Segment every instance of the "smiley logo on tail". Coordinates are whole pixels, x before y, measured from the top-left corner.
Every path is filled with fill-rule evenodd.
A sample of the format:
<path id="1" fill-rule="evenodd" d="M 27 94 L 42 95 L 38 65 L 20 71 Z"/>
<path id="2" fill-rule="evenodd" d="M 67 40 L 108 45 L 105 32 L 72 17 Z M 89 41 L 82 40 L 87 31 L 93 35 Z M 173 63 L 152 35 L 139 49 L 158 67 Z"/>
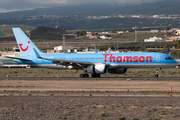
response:
<path id="1" fill-rule="evenodd" d="M 19 44 L 21 50 L 24 52 L 28 50 L 29 46 L 27 46 L 24 50 L 22 47 L 23 44 Z M 30 44 L 30 41 L 28 41 L 28 44 Z"/>

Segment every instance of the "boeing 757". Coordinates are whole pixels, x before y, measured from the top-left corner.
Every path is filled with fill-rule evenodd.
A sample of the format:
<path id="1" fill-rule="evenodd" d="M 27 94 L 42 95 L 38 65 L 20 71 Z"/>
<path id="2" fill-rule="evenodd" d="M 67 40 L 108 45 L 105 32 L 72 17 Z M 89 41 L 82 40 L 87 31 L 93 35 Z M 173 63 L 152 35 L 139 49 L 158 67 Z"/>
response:
<path id="1" fill-rule="evenodd" d="M 79 69 L 83 70 L 83 74 L 80 74 L 80 77 L 89 77 L 89 74 L 92 74 L 92 77 L 100 77 L 101 74 L 104 74 L 108 72 L 114 74 L 121 74 L 126 73 L 127 69 L 130 68 L 156 68 L 155 78 L 156 77 L 158 77 L 160 68 L 173 67 L 178 66 L 178 62 L 174 60 L 171 56 L 163 53 L 150 52 L 134 53 L 80 53 L 53 53 L 55 54 L 42 53 L 28 37 L 20 28 L 13 28 L 13 31 L 19 48 L 22 56 L 20 57 L 8 57 L 14 59 L 16 62 L 26 64 L 37 67 L 54 68 L 61 69 L 59 68 Z"/>

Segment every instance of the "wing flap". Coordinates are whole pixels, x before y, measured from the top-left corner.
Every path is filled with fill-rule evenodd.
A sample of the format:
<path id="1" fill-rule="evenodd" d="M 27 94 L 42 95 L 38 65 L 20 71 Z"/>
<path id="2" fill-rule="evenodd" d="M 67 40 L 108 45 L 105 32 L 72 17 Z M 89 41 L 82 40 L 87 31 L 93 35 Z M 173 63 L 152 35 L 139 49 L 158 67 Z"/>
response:
<path id="1" fill-rule="evenodd" d="M 61 65 L 67 65 L 68 66 L 69 65 L 80 68 L 86 67 L 87 66 L 95 64 L 91 62 L 87 62 L 77 61 L 69 60 L 55 59 L 48 59 L 44 58 L 47 60 L 48 60 L 52 61 L 54 64 Z"/>

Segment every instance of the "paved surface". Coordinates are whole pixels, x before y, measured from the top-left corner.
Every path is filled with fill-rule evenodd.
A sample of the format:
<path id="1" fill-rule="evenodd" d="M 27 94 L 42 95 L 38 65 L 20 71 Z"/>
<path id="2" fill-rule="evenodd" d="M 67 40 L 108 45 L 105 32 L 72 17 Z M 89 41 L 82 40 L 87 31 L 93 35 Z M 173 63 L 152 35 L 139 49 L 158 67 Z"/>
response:
<path id="1" fill-rule="evenodd" d="M 180 80 L 180 77 L 157 77 L 159 78 L 153 77 L 107 77 L 93 78 L 91 77 L 87 78 L 71 77 L 0 77 L 0 80 L 7 80 L 5 79 L 12 80 Z"/>

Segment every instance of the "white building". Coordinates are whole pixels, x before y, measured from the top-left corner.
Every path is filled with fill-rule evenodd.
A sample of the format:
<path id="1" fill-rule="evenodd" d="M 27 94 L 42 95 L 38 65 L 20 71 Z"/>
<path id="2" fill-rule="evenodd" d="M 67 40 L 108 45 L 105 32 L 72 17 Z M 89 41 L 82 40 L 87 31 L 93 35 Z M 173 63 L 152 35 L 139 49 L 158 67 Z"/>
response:
<path id="1" fill-rule="evenodd" d="M 80 50 L 80 47 L 76 47 L 68 46 L 56 46 L 58 47 L 54 47 L 54 50 L 57 52 L 61 51 L 65 51 L 70 52 L 68 51 L 74 52 L 78 52 L 76 51 Z"/>
<path id="2" fill-rule="evenodd" d="M 155 33 L 159 32 L 159 30 L 150 30 L 151 33 Z"/>
<path id="3" fill-rule="evenodd" d="M 91 37 L 93 35 L 91 33 L 87 33 L 86 36 L 87 37 Z"/>
<path id="4" fill-rule="evenodd" d="M 108 37 L 104 35 L 99 37 L 101 38 L 99 39 L 112 39 L 112 37 Z"/>
<path id="5" fill-rule="evenodd" d="M 58 51 L 62 51 L 67 50 L 73 48 L 70 46 L 58 46 L 53 48 L 55 49 L 53 50 Z"/>
<path id="6" fill-rule="evenodd" d="M 163 41 L 163 39 L 161 38 L 155 37 L 151 37 L 148 39 L 144 39 L 144 42 L 152 42 L 159 41 Z"/>

